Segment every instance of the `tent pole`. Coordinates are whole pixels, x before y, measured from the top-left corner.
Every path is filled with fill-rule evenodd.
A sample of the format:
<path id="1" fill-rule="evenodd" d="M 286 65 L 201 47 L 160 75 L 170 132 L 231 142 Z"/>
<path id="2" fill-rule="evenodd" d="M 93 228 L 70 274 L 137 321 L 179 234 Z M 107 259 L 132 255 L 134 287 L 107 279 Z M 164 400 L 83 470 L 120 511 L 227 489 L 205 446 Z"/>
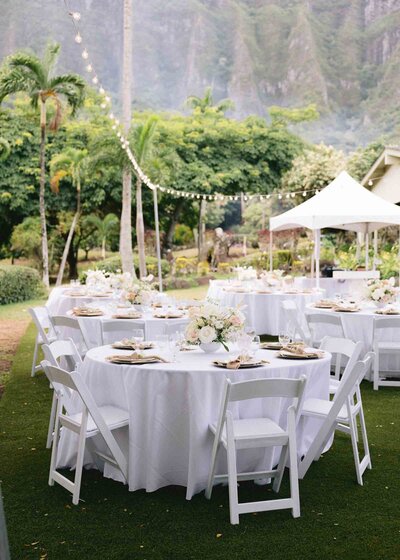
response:
<path id="1" fill-rule="evenodd" d="M 378 230 L 375 230 L 373 236 L 373 247 L 374 251 L 373 262 L 373 269 L 375 272 L 376 268 L 376 265 L 378 249 Z"/>
<path id="2" fill-rule="evenodd" d="M 398 255 L 399 260 L 400 258 L 400 226 L 399 228 L 399 242 Z M 399 287 L 400 285 L 400 267 L 399 269 Z"/>
<path id="3" fill-rule="evenodd" d="M 159 227 L 158 206 L 158 195 L 157 188 L 154 188 L 153 191 L 154 213 L 155 224 L 156 236 L 156 249 L 158 269 L 159 289 L 160 292 L 163 292 L 162 277 L 161 256 L 160 235 Z"/>
<path id="4" fill-rule="evenodd" d="M 367 272 L 369 269 L 369 234 L 367 231 L 365 234 L 365 266 Z"/>
<path id="5" fill-rule="evenodd" d="M 270 272 L 274 271 L 273 270 L 273 233 L 270 229 L 269 234 L 269 264 Z"/>
<path id="6" fill-rule="evenodd" d="M 322 230 L 319 229 L 315 230 L 315 253 L 316 283 L 316 288 L 319 289 L 320 285 L 320 237 L 321 231 Z"/>

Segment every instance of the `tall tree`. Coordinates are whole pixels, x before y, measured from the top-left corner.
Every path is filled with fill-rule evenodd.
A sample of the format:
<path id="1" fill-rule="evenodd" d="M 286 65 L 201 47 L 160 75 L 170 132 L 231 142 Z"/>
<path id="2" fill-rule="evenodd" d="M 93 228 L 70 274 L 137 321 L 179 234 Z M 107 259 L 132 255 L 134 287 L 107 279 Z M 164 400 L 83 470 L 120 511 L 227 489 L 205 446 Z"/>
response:
<path id="1" fill-rule="evenodd" d="M 122 172 L 122 206 L 120 226 L 120 251 L 123 271 L 135 274 L 133 263 L 132 236 L 132 179 L 130 161 L 125 163 Z M 123 121 L 125 136 L 128 137 L 131 121 L 132 61 L 132 0 L 124 0 L 124 14 L 123 55 L 122 90 Z"/>
<path id="2" fill-rule="evenodd" d="M 67 258 L 75 231 L 81 212 L 81 192 L 82 182 L 86 173 L 88 162 L 88 152 L 84 149 L 80 150 L 75 148 L 67 148 L 65 151 L 53 157 L 50 163 L 51 180 L 50 184 L 53 191 L 58 193 L 60 182 L 63 178 L 67 177 L 71 179 L 73 185 L 76 189 L 76 211 L 72 221 L 65 245 L 57 278 L 56 286 L 61 285 Z"/>
<path id="3" fill-rule="evenodd" d="M 48 43 L 42 58 L 30 53 L 20 52 L 10 56 L 7 60 L 0 77 L 0 104 L 7 95 L 23 92 L 28 93 L 33 107 L 40 107 L 40 175 L 39 204 L 41 227 L 43 282 L 48 288 L 49 284 L 49 268 L 45 197 L 46 171 L 46 138 L 47 116 L 47 101 L 52 100 L 55 105 L 55 112 L 50 124 L 50 129 L 56 131 L 60 125 L 63 109 L 62 101 L 64 98 L 74 114 L 83 101 L 85 88 L 84 80 L 76 74 L 67 74 L 55 75 L 55 69 L 60 49 L 60 45 L 56 43 Z"/>

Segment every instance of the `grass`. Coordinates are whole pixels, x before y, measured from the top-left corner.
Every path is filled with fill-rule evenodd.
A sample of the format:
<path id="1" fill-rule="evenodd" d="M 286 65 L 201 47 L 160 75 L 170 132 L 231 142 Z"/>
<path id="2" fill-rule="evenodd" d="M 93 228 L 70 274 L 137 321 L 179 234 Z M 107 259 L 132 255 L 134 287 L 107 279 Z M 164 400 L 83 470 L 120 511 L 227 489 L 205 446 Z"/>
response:
<path id="1" fill-rule="evenodd" d="M 84 472 L 81 496 L 84 501 L 74 507 L 67 492 L 59 486 L 49 487 L 47 481 L 50 453 L 44 448 L 51 396 L 48 383 L 42 373 L 32 379 L 29 374 L 35 332 L 32 324 L 24 336 L 16 354 L 4 396 L 0 401 L 0 473 L 12 556 L 14 560 L 37 559 L 64 560 L 137 560 L 237 559 L 241 560 L 348 559 L 398 560 L 400 556 L 400 520 L 398 510 L 400 499 L 400 439 L 398 435 L 400 423 L 400 394 L 395 388 L 385 388 L 373 393 L 370 383 L 364 383 L 362 388 L 374 470 L 365 473 L 363 488 L 356 484 L 349 439 L 343 434 L 337 434 L 333 447 L 318 463 L 314 463 L 300 485 L 302 516 L 294 521 L 289 511 L 249 514 L 241 517 L 240 526 L 230 526 L 227 488 L 216 487 L 210 502 L 201 493 L 188 502 L 183 488 L 171 487 L 152 493 L 141 491 L 130 493 L 124 485 L 105 479 L 96 471 Z M 257 500 L 270 490 L 247 483 L 241 486 L 241 499 Z M 285 476 L 282 494 L 288 491 L 288 482 Z"/>

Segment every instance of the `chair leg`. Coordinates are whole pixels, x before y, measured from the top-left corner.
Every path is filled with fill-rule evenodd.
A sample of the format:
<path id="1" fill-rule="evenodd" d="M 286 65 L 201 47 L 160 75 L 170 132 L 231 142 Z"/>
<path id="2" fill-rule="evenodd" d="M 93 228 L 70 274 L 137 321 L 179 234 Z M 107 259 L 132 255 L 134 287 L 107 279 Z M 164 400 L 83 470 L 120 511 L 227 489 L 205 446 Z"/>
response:
<path id="1" fill-rule="evenodd" d="M 227 459 L 228 473 L 229 495 L 230 520 L 231 524 L 239 524 L 238 503 L 238 489 L 236 455 L 236 450 L 233 435 L 233 428 L 228 419 L 227 424 Z"/>
<path id="2" fill-rule="evenodd" d="M 288 449 L 287 445 L 286 446 L 282 448 L 278 466 L 277 469 L 278 473 L 276 477 L 274 478 L 273 487 L 274 492 L 279 492 L 284 472 L 287 459 Z"/>
<path id="3" fill-rule="evenodd" d="M 34 351 L 32 363 L 31 372 L 31 377 L 34 377 L 36 374 L 36 365 L 38 353 L 38 345 L 39 347 L 38 335 L 36 335 Z"/>
<path id="4" fill-rule="evenodd" d="M 74 485 L 73 497 L 72 501 L 75 506 L 79 503 L 80 490 L 82 475 L 86 438 L 87 416 L 87 412 L 85 411 L 82 418 L 82 423 L 79 435 L 78 451 L 77 456 L 76 468 L 75 472 Z"/>
<path id="5" fill-rule="evenodd" d="M 217 458 L 219 449 L 219 445 L 214 441 L 214 442 L 211 461 L 210 468 L 207 485 L 205 493 L 205 497 L 210 500 L 211 496 L 213 487 L 213 483 L 215 474 Z"/>
<path id="6" fill-rule="evenodd" d="M 364 451 L 365 456 L 367 456 L 369 460 L 368 463 L 368 468 L 372 470 L 372 465 L 369 447 L 367 432 L 364 414 L 362 405 L 359 412 L 360 417 L 360 421 L 361 433 L 363 443 Z"/>
<path id="7" fill-rule="evenodd" d="M 50 417 L 49 422 L 47 438 L 46 447 L 48 449 L 50 449 L 52 444 L 55 420 L 56 411 L 57 407 L 57 398 L 56 393 L 53 389 L 53 395 L 51 409 Z"/>
<path id="8" fill-rule="evenodd" d="M 54 429 L 53 441 L 50 465 L 49 479 L 48 484 L 52 487 L 54 484 L 53 471 L 55 471 L 56 467 L 57 458 L 59 442 L 60 430 L 60 426 L 59 415 L 62 410 L 62 406 L 61 402 L 57 398 L 57 407 L 55 424 Z"/>
<path id="9" fill-rule="evenodd" d="M 361 476 L 360 467 L 359 454 L 358 450 L 356 432 L 357 428 L 354 416 L 350 416 L 349 420 L 351 440 L 354 460 L 358 484 L 363 486 L 362 474 Z"/>
<path id="10" fill-rule="evenodd" d="M 378 350 L 375 354 L 373 369 L 374 369 L 373 378 L 373 389 L 378 391 L 379 387 L 379 354 Z"/>
<path id="11" fill-rule="evenodd" d="M 289 411 L 288 420 L 288 426 L 289 438 L 288 445 L 289 449 L 290 477 L 290 485 L 292 504 L 293 504 L 292 511 L 293 518 L 296 518 L 300 516 L 300 503 L 299 492 L 298 473 L 297 456 L 296 433 L 296 426 L 294 414 Z"/>

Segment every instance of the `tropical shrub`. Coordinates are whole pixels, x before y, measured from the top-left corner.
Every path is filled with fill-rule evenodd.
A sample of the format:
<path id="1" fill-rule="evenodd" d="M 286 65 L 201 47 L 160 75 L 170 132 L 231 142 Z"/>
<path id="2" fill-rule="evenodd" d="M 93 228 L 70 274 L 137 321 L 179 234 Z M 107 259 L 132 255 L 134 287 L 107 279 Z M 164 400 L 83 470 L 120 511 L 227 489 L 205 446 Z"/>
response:
<path id="1" fill-rule="evenodd" d="M 120 257 L 116 256 L 97 262 L 94 268 L 99 270 L 103 270 L 106 272 L 111 272 L 115 273 L 117 270 L 121 270 L 122 266 Z M 158 262 L 156 257 L 146 256 L 146 265 L 148 273 L 157 276 L 158 272 Z M 170 273 L 170 267 L 169 263 L 165 259 L 161 259 L 161 265 L 162 273 L 163 277 Z M 134 263 L 136 274 L 139 275 L 139 260 L 137 255 L 134 255 Z M 81 283 L 85 283 L 86 277 L 87 272 L 85 271 L 79 275 L 79 279 Z"/>
<path id="2" fill-rule="evenodd" d="M 231 267 L 230 263 L 226 262 L 220 262 L 219 264 L 218 262 L 217 272 L 223 274 L 227 274 L 230 272 L 231 268 Z"/>
<path id="3" fill-rule="evenodd" d="M 210 272 L 210 267 L 208 262 L 206 261 L 200 261 L 197 266 L 197 271 L 198 275 L 203 276 L 207 276 Z"/>
<path id="4" fill-rule="evenodd" d="M 2 265 L 0 268 L 0 304 L 5 304 L 23 301 L 43 296 L 45 294 L 45 290 L 39 274 L 35 269 L 28 267 L 12 265 Z"/>
<path id="5" fill-rule="evenodd" d="M 194 237 L 193 232 L 191 228 L 184 224 L 177 224 L 174 231 L 173 244 L 179 246 L 186 246 L 194 242 Z"/>
<path id="6" fill-rule="evenodd" d="M 196 273 L 197 267 L 197 258 L 194 257 L 192 258 L 182 256 L 176 258 L 175 265 L 175 269 L 176 275 L 185 275 L 192 274 Z"/>

